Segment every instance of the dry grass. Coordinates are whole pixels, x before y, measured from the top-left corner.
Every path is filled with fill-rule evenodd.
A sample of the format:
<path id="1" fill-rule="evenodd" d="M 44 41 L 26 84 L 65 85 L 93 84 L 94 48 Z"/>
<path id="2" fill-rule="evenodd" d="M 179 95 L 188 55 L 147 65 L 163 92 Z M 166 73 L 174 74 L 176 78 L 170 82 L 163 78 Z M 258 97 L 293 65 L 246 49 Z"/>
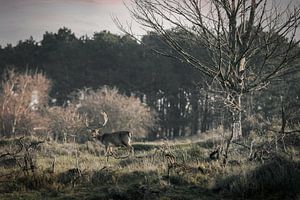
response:
<path id="1" fill-rule="evenodd" d="M 267 198 L 271 194 L 275 195 L 281 199 L 286 199 L 295 198 L 295 196 L 299 195 L 300 187 L 300 163 L 296 161 L 290 161 L 283 157 L 277 157 L 277 158 L 262 165 L 258 166 L 253 166 L 249 163 L 241 166 L 239 170 L 232 171 L 221 178 L 217 180 L 217 184 L 216 182 L 214 190 L 220 190 L 225 193 L 244 198 L 254 197 L 259 198 Z"/>
<path id="2" fill-rule="evenodd" d="M 299 163 L 282 158 L 273 163 L 261 164 L 257 162 L 246 162 L 241 154 L 234 154 L 236 160 L 242 161 L 238 165 L 230 161 L 225 169 L 218 161 L 211 161 L 207 158 L 212 149 L 212 138 L 206 135 L 205 138 L 200 138 L 197 143 L 189 143 L 189 140 L 165 141 L 146 143 L 134 143 L 135 155 L 124 159 L 117 159 L 111 158 L 107 164 L 102 148 L 92 142 L 81 144 L 70 143 L 60 144 L 53 142 L 43 144 L 39 150 L 36 157 L 38 169 L 34 175 L 25 176 L 22 174 L 18 177 L 11 177 L 11 181 L 4 182 L 6 177 L 0 177 L 0 199 L 42 199 L 145 199 L 194 199 L 200 196 L 204 199 L 243 198 L 267 198 L 288 194 L 294 197 L 299 194 Z M 176 166 L 171 167 L 169 177 L 167 173 L 168 163 L 164 156 L 168 152 L 176 157 Z M 54 156 L 56 158 L 55 173 L 51 174 L 46 172 L 51 165 Z M 1 175 L 9 173 L 12 169 L 0 168 Z M 73 170 L 75 168 L 79 168 L 80 174 Z M 282 188 L 281 184 L 287 186 Z M 285 190 L 283 194 L 281 189 Z"/>

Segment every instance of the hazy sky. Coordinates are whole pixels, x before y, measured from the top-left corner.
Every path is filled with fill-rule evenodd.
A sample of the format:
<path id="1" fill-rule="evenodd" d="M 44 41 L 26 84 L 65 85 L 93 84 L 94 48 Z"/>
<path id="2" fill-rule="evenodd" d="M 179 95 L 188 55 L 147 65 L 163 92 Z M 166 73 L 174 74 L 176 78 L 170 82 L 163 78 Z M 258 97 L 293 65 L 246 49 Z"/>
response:
<path id="1" fill-rule="evenodd" d="M 122 0 L 0 0 L 0 45 L 4 46 L 8 43 L 16 44 L 20 40 L 28 39 L 31 35 L 36 41 L 40 41 L 45 31 L 53 32 L 57 32 L 58 29 L 64 26 L 71 29 L 78 36 L 86 35 L 91 36 L 94 32 L 98 32 L 104 30 L 108 30 L 114 33 L 121 33 L 113 22 L 112 15 L 117 17 L 124 22 L 127 21 L 132 21 L 127 10 L 124 5 Z M 269 0 L 272 1 L 279 1 L 283 4 L 287 4 L 290 0 Z M 135 32 L 141 32 L 141 29 L 135 28 Z M 294 0 L 298 4 L 300 0 Z"/>
<path id="2" fill-rule="evenodd" d="M 36 41 L 40 41 L 45 31 L 56 32 L 59 28 L 64 26 L 71 29 L 78 37 L 86 34 L 90 36 L 95 32 L 98 32 L 104 30 L 108 30 L 114 33 L 120 33 L 120 32 L 114 23 L 111 16 L 116 16 L 122 20 L 131 20 L 128 12 L 124 5 L 122 0 L 0 0 L 0 45 L 4 46 L 8 43 L 16 44 L 18 40 L 28 39 L 31 35 Z"/>

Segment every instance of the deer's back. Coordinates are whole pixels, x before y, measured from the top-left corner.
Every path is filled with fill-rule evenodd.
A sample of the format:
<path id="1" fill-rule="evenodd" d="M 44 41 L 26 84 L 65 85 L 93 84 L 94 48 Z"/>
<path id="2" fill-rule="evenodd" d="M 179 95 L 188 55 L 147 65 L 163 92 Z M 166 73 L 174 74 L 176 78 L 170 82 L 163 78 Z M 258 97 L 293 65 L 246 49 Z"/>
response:
<path id="1" fill-rule="evenodd" d="M 106 146 L 112 145 L 115 146 L 126 146 L 130 145 L 131 137 L 131 133 L 128 131 L 120 131 L 118 132 L 108 133 L 104 133 L 102 136 L 101 142 Z"/>

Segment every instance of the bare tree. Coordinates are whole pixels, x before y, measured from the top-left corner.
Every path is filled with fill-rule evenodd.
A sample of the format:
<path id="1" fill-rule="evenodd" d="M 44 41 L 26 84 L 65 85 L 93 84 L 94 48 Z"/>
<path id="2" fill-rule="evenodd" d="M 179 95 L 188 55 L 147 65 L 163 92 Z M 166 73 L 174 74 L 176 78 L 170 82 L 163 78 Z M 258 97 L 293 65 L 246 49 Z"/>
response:
<path id="1" fill-rule="evenodd" d="M 0 135 L 5 136 L 14 136 L 18 134 L 28 134 L 32 130 L 35 125 L 39 124 L 35 118 L 42 118 L 39 116 L 38 110 L 46 105 L 48 100 L 48 93 L 50 89 L 51 84 L 50 80 L 45 77 L 42 73 L 35 73 L 27 72 L 22 74 L 18 73 L 13 70 L 8 70 L 4 73 L 2 81 L 0 85 Z"/>
<path id="2" fill-rule="evenodd" d="M 300 7 L 290 4 L 281 10 L 275 1 L 261 0 L 213 0 L 209 1 L 203 0 L 132 0 L 127 6 L 136 22 L 149 31 L 154 31 L 172 51 L 166 51 L 159 49 L 154 50 L 160 54 L 178 59 L 189 64 L 211 79 L 211 84 L 224 99 L 225 104 L 229 107 L 232 114 L 232 132 L 229 141 L 242 136 L 242 96 L 247 93 L 259 90 L 265 88 L 272 80 L 281 76 L 287 71 L 299 55 L 299 42 L 295 38 L 300 20 Z M 207 58 L 195 55 L 190 49 L 190 46 L 187 47 L 181 44 L 182 39 L 187 40 L 195 46 L 200 45 L 205 47 L 211 57 Z M 114 19 L 116 23 L 122 31 L 138 39 L 132 32 L 130 27 L 123 26 L 118 19 Z M 175 27 L 179 31 L 175 32 L 170 30 Z"/>

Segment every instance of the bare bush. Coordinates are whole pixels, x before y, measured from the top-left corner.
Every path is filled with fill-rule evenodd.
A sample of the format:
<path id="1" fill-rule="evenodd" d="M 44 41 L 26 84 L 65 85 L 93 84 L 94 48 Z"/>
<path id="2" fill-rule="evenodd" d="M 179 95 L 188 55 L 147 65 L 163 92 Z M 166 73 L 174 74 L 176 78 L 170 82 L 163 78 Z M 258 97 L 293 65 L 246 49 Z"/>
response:
<path id="1" fill-rule="evenodd" d="M 17 73 L 13 70 L 7 70 L 4 74 L 1 85 L 0 108 L 0 134 L 3 136 L 11 136 L 29 134 L 37 124 L 37 119 L 40 117 L 37 111 L 42 107 L 46 105 L 48 100 L 48 94 L 50 87 L 50 80 L 45 77 L 42 73 L 33 73 L 27 72 L 23 74 Z"/>
<path id="2" fill-rule="evenodd" d="M 105 111 L 109 117 L 109 121 L 107 125 L 103 130 L 105 132 L 111 132 L 119 130 L 130 130 L 133 134 L 134 137 L 146 136 L 150 129 L 155 126 L 155 113 L 151 111 L 149 107 L 141 103 L 139 99 L 134 97 L 128 97 L 120 94 L 116 88 L 104 87 L 96 91 L 84 89 L 73 93 L 73 99 L 64 107 L 56 106 L 47 108 L 47 115 L 44 119 L 48 118 L 49 122 L 47 128 L 51 134 L 51 137 L 60 142 L 71 141 L 84 142 L 89 139 L 88 130 L 86 126 L 86 121 L 89 120 L 89 126 L 98 126 L 102 124 L 103 118 L 100 111 Z"/>
<path id="3" fill-rule="evenodd" d="M 56 141 L 64 142 L 69 141 L 75 141 L 78 135 L 85 130 L 85 126 L 84 122 L 85 120 L 76 112 L 77 108 L 74 104 L 71 104 L 66 107 L 62 107 L 58 106 L 48 108 L 47 111 L 47 117 L 49 118 L 48 129 L 51 134 L 51 137 Z"/>
<path id="4" fill-rule="evenodd" d="M 26 138 L 23 136 L 21 137 L 16 139 L 10 142 L 11 143 L 9 147 L 3 148 L 1 149 L 0 156 L 0 162 L 2 166 L 7 167 L 13 167 L 11 168 L 18 166 L 20 170 L 19 172 L 23 172 L 24 175 L 27 176 L 29 175 L 29 172 L 35 173 L 38 167 L 37 168 L 36 159 L 36 151 L 39 147 L 39 145 L 44 143 L 44 141 L 40 141 L 35 139 L 36 138 Z"/>
<path id="5" fill-rule="evenodd" d="M 121 130 L 129 130 L 133 133 L 133 137 L 139 137 L 146 136 L 151 128 L 153 128 L 155 125 L 156 116 L 154 111 L 151 111 L 149 107 L 141 102 L 138 98 L 132 96 L 130 97 L 120 94 L 117 88 L 104 87 L 95 91 L 90 90 L 80 91 L 79 92 L 81 95 L 77 105 L 78 111 L 81 115 L 86 116 L 90 119 L 92 119 L 91 125 L 96 126 L 103 121 L 103 117 L 100 114 L 101 111 L 105 111 L 109 118 L 108 124 L 106 126 L 103 130 L 105 132 L 111 132 Z"/>
<path id="6" fill-rule="evenodd" d="M 269 128 L 270 130 L 271 123 L 272 122 L 266 119 L 260 114 L 256 113 L 258 114 L 248 115 L 246 115 L 243 124 L 244 122 L 243 133 L 244 131 L 245 135 L 248 135 L 255 132 L 257 133 L 261 133 L 266 132 Z"/>
<path id="7" fill-rule="evenodd" d="M 96 126 L 103 120 L 100 114 L 101 110 L 107 112 L 109 116 L 109 124 L 104 131 L 111 132 L 117 130 L 129 130 L 134 133 L 134 137 L 141 136 L 145 136 L 150 128 L 155 126 L 155 114 L 146 105 L 142 104 L 138 98 L 121 95 L 116 88 L 112 88 L 104 87 L 96 91 L 88 90 L 80 90 L 75 93 L 77 97 L 72 100 L 67 106 L 61 107 L 57 106 L 51 107 L 47 107 L 48 98 L 48 94 L 50 87 L 50 81 L 41 73 L 28 73 L 21 74 L 17 73 L 13 70 L 8 70 L 5 74 L 1 85 L 0 108 L 0 132 L 1 136 L 12 136 L 30 134 L 34 132 L 38 134 L 49 135 L 57 141 L 65 142 L 66 140 L 79 141 L 86 141 L 87 135 L 86 120 L 92 120 L 92 125 Z"/>

